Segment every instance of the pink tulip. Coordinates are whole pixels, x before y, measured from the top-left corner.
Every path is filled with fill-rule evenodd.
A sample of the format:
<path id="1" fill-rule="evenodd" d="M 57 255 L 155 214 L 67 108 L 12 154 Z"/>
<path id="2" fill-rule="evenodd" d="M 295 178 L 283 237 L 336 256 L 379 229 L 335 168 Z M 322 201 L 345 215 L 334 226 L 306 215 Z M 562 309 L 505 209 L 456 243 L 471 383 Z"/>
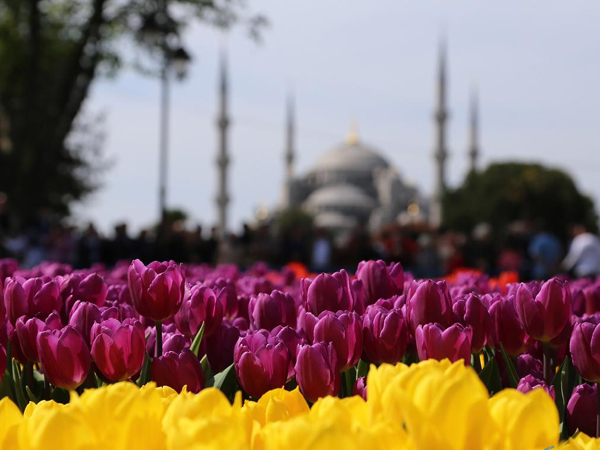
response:
<path id="1" fill-rule="evenodd" d="M 145 351 L 145 341 L 144 328 L 138 320 L 127 319 L 121 323 L 115 319 L 109 319 L 100 323 L 95 323 L 91 329 L 91 338 L 92 344 L 91 355 L 98 369 L 107 380 L 113 381 L 127 380 L 140 371 L 144 363 Z"/>
<path id="2" fill-rule="evenodd" d="M 199 360 L 190 349 L 185 349 L 178 353 L 168 351 L 163 356 L 153 359 L 151 367 L 151 374 L 152 380 L 156 382 L 158 386 L 168 386 L 180 393 L 185 385 L 189 392 L 197 393 L 203 389 L 205 381 L 204 375 Z"/>
<path id="3" fill-rule="evenodd" d="M 449 359 L 452 363 L 462 359 L 466 365 L 470 365 L 472 331 L 470 327 L 464 327 L 460 324 L 455 324 L 444 330 L 439 324 L 428 324 L 424 326 L 420 325 L 417 329 L 415 334 L 417 350 L 420 360 L 433 359 L 440 360 Z"/>
<path id="4" fill-rule="evenodd" d="M 90 359 L 90 352 L 81 334 L 73 327 L 69 325 L 59 330 L 49 330 L 43 331 L 38 335 L 37 342 L 37 349 L 42 369 L 48 381 L 55 386 L 70 390 L 74 389 L 81 385 L 85 380 L 89 372 L 91 362 Z"/>

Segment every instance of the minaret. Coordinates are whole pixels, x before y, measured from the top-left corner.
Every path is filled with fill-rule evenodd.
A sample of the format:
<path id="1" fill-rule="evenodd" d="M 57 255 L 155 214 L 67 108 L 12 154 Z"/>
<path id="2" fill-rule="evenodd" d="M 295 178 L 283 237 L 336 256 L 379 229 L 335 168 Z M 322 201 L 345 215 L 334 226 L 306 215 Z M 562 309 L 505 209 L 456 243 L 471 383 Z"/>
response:
<path id="1" fill-rule="evenodd" d="M 471 92 L 470 107 L 470 120 L 469 143 L 468 151 L 470 172 L 476 171 L 479 157 L 478 136 L 479 132 L 478 128 L 479 124 L 478 111 L 478 97 L 476 89 L 474 87 Z"/>
<path id="2" fill-rule="evenodd" d="M 228 88 L 227 81 L 227 62 L 225 53 L 222 51 L 220 59 L 219 101 L 219 112 L 217 118 L 217 126 L 219 135 L 218 154 L 216 159 L 218 174 L 218 191 L 216 199 L 218 214 L 217 213 L 219 234 L 222 238 L 226 236 L 227 228 L 227 207 L 230 200 L 227 190 L 227 171 L 230 161 L 228 154 L 228 129 L 230 121 L 228 116 L 227 105 Z"/>
<path id="3" fill-rule="evenodd" d="M 295 130 L 294 97 L 290 94 L 288 97 L 286 107 L 286 118 L 285 141 L 285 155 L 284 153 L 285 168 L 284 203 L 285 208 L 292 206 L 291 189 L 291 185 L 293 181 L 294 174 L 295 148 Z"/>
<path id="4" fill-rule="evenodd" d="M 434 117 L 437 131 L 436 142 L 436 148 L 434 154 L 435 165 L 436 169 L 435 176 L 435 188 L 432 201 L 430 216 L 430 222 L 433 227 L 439 227 L 442 220 L 442 200 L 446 189 L 445 168 L 447 156 L 446 139 L 446 122 L 448 118 L 448 114 L 446 106 L 446 46 L 443 40 L 440 45 L 439 56 L 438 91 L 438 102 Z"/>
<path id="5" fill-rule="evenodd" d="M 295 128 L 294 99 L 292 95 L 289 95 L 287 103 L 287 112 L 286 135 L 286 151 L 285 155 L 286 171 L 286 179 L 289 183 L 294 175 L 295 147 Z"/>

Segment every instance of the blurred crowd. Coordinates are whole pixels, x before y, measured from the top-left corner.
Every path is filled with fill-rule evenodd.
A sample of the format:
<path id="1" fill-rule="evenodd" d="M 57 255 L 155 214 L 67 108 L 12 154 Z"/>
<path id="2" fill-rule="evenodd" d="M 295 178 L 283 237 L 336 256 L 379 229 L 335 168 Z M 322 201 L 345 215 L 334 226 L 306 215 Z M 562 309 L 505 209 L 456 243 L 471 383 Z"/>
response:
<path id="1" fill-rule="evenodd" d="M 132 234 L 125 223 L 117 224 L 109 235 L 102 235 L 92 223 L 82 228 L 49 223 L 41 220 L 16 233 L 0 232 L 0 257 L 14 257 L 25 267 L 33 267 L 46 260 L 66 263 L 80 269 L 99 263 L 111 268 L 119 261 L 138 258 L 143 261 L 162 260 L 174 260 L 179 262 L 208 264 L 235 263 L 245 268 L 258 261 L 264 261 L 277 268 L 291 262 L 301 262 L 313 271 L 328 271 L 353 267 L 362 260 L 381 259 L 388 262 L 399 261 L 417 277 L 434 278 L 465 268 L 473 268 L 493 276 L 503 272 L 517 272 L 522 280 L 547 278 L 564 272 L 577 277 L 600 275 L 600 239 L 581 225 L 573 225 L 563 239 L 547 231 L 542 222 L 522 221 L 513 223 L 505 230 L 495 230 L 487 223 L 478 224 L 469 234 L 445 229 L 433 230 L 424 225 L 403 226 L 392 224 L 373 234 L 364 227 L 358 227 L 350 232 L 333 236 L 324 229 L 301 226 L 283 232 L 268 224 L 244 224 L 237 234 L 232 232 L 221 238 L 216 227 L 206 230 L 200 226 L 186 227 L 184 221 L 176 221 Z"/>

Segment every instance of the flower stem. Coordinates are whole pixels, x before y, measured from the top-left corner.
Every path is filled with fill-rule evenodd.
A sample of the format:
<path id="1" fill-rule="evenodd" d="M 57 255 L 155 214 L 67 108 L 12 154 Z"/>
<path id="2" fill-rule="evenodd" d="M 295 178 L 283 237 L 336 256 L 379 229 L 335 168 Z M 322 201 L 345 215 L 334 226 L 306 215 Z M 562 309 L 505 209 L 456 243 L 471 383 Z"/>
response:
<path id="1" fill-rule="evenodd" d="M 482 371 L 481 361 L 480 354 L 481 356 L 481 352 L 480 352 L 473 354 L 473 358 L 474 368 L 478 374 Z"/>
<path id="2" fill-rule="evenodd" d="M 551 349 L 548 343 L 544 342 L 543 345 L 543 360 L 544 374 L 544 378 L 547 383 L 551 383 L 553 377 L 552 372 L 551 353 Z"/>
<path id="3" fill-rule="evenodd" d="M 155 322 L 156 330 L 156 357 L 158 357 L 162 356 L 163 339 L 162 330 L 162 321 L 157 321 Z"/>

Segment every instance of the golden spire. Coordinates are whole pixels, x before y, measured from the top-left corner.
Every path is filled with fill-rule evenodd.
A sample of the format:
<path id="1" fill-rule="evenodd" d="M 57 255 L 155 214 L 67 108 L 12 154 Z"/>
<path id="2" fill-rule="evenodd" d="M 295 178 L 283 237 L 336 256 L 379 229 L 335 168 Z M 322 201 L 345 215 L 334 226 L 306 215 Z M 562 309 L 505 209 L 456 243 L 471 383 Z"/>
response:
<path id="1" fill-rule="evenodd" d="M 352 146 L 357 145 L 359 140 L 358 125 L 356 121 L 353 121 L 351 124 L 349 133 L 347 134 L 346 141 L 347 144 Z"/>

